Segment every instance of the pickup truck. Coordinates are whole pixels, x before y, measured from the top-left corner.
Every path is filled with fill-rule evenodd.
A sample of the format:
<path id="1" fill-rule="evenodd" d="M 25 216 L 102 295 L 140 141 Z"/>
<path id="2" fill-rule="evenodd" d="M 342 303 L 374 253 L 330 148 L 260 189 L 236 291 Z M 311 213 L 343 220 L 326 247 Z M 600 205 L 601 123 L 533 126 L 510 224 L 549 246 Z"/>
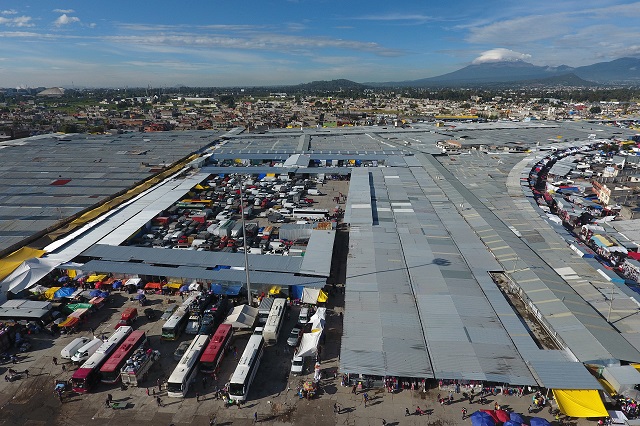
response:
<path id="1" fill-rule="evenodd" d="M 124 385 L 139 386 L 139 382 L 145 380 L 148 371 L 160 355 L 160 351 L 142 348 L 139 348 L 132 355 L 121 370 L 121 380 Z"/>

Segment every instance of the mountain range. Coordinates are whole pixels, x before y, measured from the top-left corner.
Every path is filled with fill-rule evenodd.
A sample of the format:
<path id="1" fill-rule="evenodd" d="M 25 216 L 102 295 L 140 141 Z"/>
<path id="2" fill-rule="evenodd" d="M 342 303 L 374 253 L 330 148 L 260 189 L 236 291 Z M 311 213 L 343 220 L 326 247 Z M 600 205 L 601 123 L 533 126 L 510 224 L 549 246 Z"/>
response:
<path id="1" fill-rule="evenodd" d="M 547 79 L 549 84 L 561 84 L 573 86 L 612 85 L 628 84 L 633 85 L 640 85 L 640 58 L 626 57 L 607 62 L 602 62 L 580 67 L 572 67 L 564 65 L 555 67 L 545 66 L 538 66 L 521 60 L 479 63 L 469 65 L 456 71 L 438 76 L 409 81 L 374 83 L 364 83 L 365 86 L 376 87 L 454 87 L 494 85 L 503 83 L 536 84 L 545 84 Z"/>

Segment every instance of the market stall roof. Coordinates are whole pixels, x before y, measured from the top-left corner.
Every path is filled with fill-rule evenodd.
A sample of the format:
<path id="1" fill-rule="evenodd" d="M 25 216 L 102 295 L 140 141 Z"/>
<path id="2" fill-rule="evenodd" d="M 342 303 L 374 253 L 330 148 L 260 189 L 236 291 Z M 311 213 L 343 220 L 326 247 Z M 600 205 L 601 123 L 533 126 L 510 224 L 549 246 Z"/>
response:
<path id="1" fill-rule="evenodd" d="M 222 284 L 229 284 L 233 285 L 246 283 L 245 270 L 229 269 L 211 270 L 210 268 L 181 266 L 176 267 L 156 266 L 132 262 L 118 262 L 93 260 L 86 263 L 84 268 L 90 270 L 117 273 L 170 277 L 202 280 L 206 280 Z M 270 285 L 298 285 L 322 288 L 326 283 L 326 278 L 308 277 L 285 273 L 258 271 L 254 271 L 250 263 L 250 275 L 252 283 Z M 277 257 L 275 256 L 263 256 L 267 257 Z"/>
<path id="2" fill-rule="evenodd" d="M 53 259 L 35 257 L 24 261 L 9 275 L 0 283 L 0 288 L 5 288 L 15 294 L 16 294 L 23 290 L 31 288 L 33 286 L 61 263 Z"/>
<path id="3" fill-rule="evenodd" d="M 251 328 L 255 323 L 258 313 L 258 309 L 247 305 L 241 305 L 235 307 L 224 322 L 226 324 L 231 324 L 235 328 Z"/>

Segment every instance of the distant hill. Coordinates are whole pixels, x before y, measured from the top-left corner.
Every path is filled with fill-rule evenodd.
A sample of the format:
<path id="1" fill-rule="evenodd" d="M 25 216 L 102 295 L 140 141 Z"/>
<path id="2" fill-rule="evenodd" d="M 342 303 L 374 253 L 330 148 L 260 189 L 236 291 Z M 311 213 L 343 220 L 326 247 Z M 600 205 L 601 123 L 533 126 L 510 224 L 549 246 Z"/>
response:
<path id="1" fill-rule="evenodd" d="M 607 84 L 640 84 L 640 58 L 634 58 L 626 57 L 607 62 L 602 62 L 587 66 L 577 67 L 573 71 L 578 77 L 595 82 Z"/>
<path id="2" fill-rule="evenodd" d="M 570 73 L 539 79 L 527 80 L 515 83 L 515 84 L 525 86 L 531 86 L 529 87 L 538 86 L 546 87 L 553 86 L 580 87 L 598 87 L 600 84 L 580 78 L 574 73 Z"/>
<path id="3" fill-rule="evenodd" d="M 590 86 L 594 82 L 602 84 L 640 84 L 640 58 L 622 58 L 613 61 L 597 63 L 592 65 L 574 68 L 564 65 L 557 67 L 539 66 L 520 60 L 514 61 L 488 62 L 469 65 L 456 71 L 439 76 L 410 81 L 378 83 L 364 83 L 376 87 L 438 87 L 493 86 L 497 83 L 532 82 L 540 83 L 546 79 L 573 74 L 573 77 L 567 77 L 557 81 L 569 86 Z M 547 82 L 552 84 L 552 79 Z"/>
<path id="4" fill-rule="evenodd" d="M 341 90 L 362 90 L 370 86 L 345 79 L 335 79 L 337 80 L 323 81 L 317 81 L 286 87 L 289 89 L 300 91 L 322 91 L 335 92 Z"/>

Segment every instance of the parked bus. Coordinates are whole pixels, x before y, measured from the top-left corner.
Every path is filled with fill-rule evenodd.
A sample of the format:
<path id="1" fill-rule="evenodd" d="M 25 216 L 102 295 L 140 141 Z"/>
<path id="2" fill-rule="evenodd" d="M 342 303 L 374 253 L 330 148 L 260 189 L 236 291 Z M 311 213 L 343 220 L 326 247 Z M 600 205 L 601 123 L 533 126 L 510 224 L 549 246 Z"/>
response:
<path id="1" fill-rule="evenodd" d="M 229 397 L 233 400 L 243 402 L 247 399 L 248 393 L 252 382 L 258 369 L 263 352 L 264 346 L 264 340 L 262 336 L 253 334 L 250 338 L 237 366 L 231 378 L 229 385 Z"/>
<path id="2" fill-rule="evenodd" d="M 233 327 L 229 324 L 221 324 L 213 336 L 203 353 L 200 359 L 200 371 L 208 374 L 215 373 L 221 361 L 224 357 L 226 350 L 233 335 Z"/>
<path id="3" fill-rule="evenodd" d="M 122 367 L 124 366 L 127 360 L 133 354 L 135 350 L 146 345 L 147 339 L 145 332 L 140 330 L 136 330 L 131 333 L 104 364 L 100 369 L 101 381 L 104 383 L 115 383 L 119 381 Z"/>
<path id="4" fill-rule="evenodd" d="M 328 209 L 302 208 L 294 208 L 292 214 L 293 218 L 308 219 L 316 219 L 320 220 L 326 218 L 328 214 Z"/>
<path id="5" fill-rule="evenodd" d="M 197 294 L 192 294 L 184 302 L 172 315 L 163 326 L 162 329 L 161 340 L 176 340 L 183 331 L 189 318 L 189 308 L 192 302 L 194 302 L 197 298 Z"/>
<path id="6" fill-rule="evenodd" d="M 167 383 L 167 394 L 169 397 L 182 398 L 186 396 L 191 383 L 198 371 L 198 362 L 202 352 L 208 343 L 210 337 L 207 335 L 198 335 L 193 341 L 170 376 Z"/>
<path id="7" fill-rule="evenodd" d="M 88 358 L 74 373 L 72 377 L 72 386 L 74 391 L 84 393 L 89 392 L 100 379 L 100 369 L 109 357 L 132 331 L 132 327 L 128 326 L 124 326 L 119 328 L 111 335 L 109 339 L 98 348 L 95 353 Z"/>
<path id="8" fill-rule="evenodd" d="M 271 310 L 263 331 L 263 336 L 266 344 L 270 345 L 272 344 L 276 344 L 284 321 L 286 305 L 286 300 L 282 298 L 276 298 L 273 303 Z"/>

